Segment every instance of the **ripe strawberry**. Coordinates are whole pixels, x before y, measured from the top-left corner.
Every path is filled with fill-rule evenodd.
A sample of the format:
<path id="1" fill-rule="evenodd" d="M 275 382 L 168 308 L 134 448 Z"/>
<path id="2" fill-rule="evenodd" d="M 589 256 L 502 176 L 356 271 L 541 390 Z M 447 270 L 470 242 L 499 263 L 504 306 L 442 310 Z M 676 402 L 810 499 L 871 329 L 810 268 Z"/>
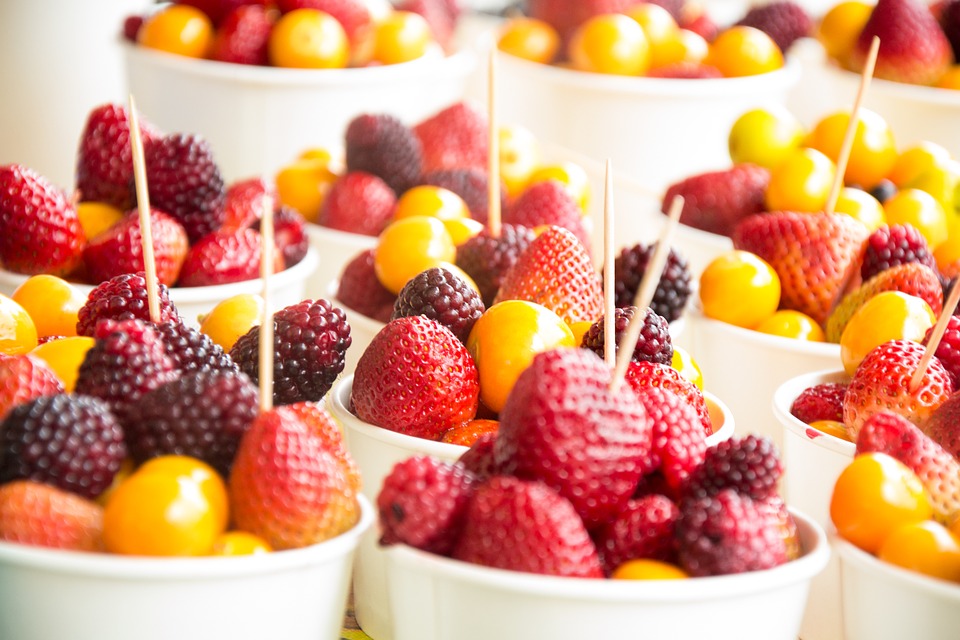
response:
<path id="1" fill-rule="evenodd" d="M 776 212 L 751 215 L 737 225 L 733 237 L 734 247 L 754 253 L 769 263 L 778 274 L 781 284 L 781 308 L 796 310 L 805 313 L 818 322 L 823 323 L 847 285 L 859 263 L 863 245 L 869 233 L 864 224 L 846 214 L 815 214 L 788 212 Z"/>
<path id="2" fill-rule="evenodd" d="M 348 262 L 341 273 L 335 300 L 344 307 L 363 315 L 385 323 L 391 320 L 397 296 L 383 286 L 376 274 L 374 263 L 374 248 L 363 251 Z"/>
<path id="3" fill-rule="evenodd" d="M 361 46 L 364 38 L 368 36 L 372 26 L 372 18 L 366 0 L 277 0 L 276 4 L 282 13 L 287 13 L 294 10 L 304 8 L 319 10 L 331 15 L 340 23 L 347 35 L 352 48 Z"/>
<path id="4" fill-rule="evenodd" d="M 109 203 L 122 210 L 131 209 L 136 203 L 128 111 L 121 104 L 104 104 L 91 109 L 80 137 L 77 159 L 76 182 L 81 201 L 97 201 Z M 138 119 L 143 145 L 162 135 L 138 113 Z"/>
<path id="5" fill-rule="evenodd" d="M 936 272 L 937 267 L 934 257 L 925 238 L 912 224 L 884 225 L 873 231 L 867 241 L 861 265 L 861 279 L 865 282 L 881 272 L 894 266 L 910 262 L 920 262 Z"/>
<path id="6" fill-rule="evenodd" d="M 252 226 L 262 215 L 264 204 L 264 195 L 268 196 L 276 203 L 276 196 L 275 189 L 261 178 L 250 178 L 233 182 L 227 189 L 225 197 L 223 223 L 221 227 L 221 231 L 234 231 Z"/>
<path id="7" fill-rule="evenodd" d="M 675 534 L 675 528 L 679 513 L 677 505 L 667 496 L 656 494 L 651 494 L 630 500 L 622 512 L 607 525 L 593 535 L 606 575 L 612 573 L 615 569 L 628 560 L 644 558 L 654 559 L 672 563 L 677 562 L 677 542 Z"/>
<path id="8" fill-rule="evenodd" d="M 452 556 L 464 561 L 491 567 L 536 574 L 588 578 L 602 577 L 603 573 L 596 548 L 571 503 L 544 483 L 498 475 L 479 485 L 468 505 L 462 532 Z"/>
<path id="9" fill-rule="evenodd" d="M 925 4 L 919 0 L 878 0 L 858 38 L 852 54 L 852 62 L 855 69 L 862 69 L 873 38 L 879 36 L 880 42 L 874 74 L 877 78 L 914 84 L 930 85 L 936 82 L 953 62 L 953 53 L 950 43 L 936 19 Z"/>
<path id="10" fill-rule="evenodd" d="M 827 341 L 838 343 L 847 324 L 859 308 L 875 295 L 885 291 L 897 291 L 918 297 L 926 301 L 935 315 L 939 315 L 942 309 L 943 291 L 937 272 L 918 262 L 909 262 L 885 269 L 843 297 L 839 303 L 828 316 L 825 326 Z"/>
<path id="11" fill-rule="evenodd" d="M 926 488 L 936 518 L 947 525 L 960 513 L 960 461 L 929 437 L 907 418 L 891 412 L 881 412 L 873 415 L 863 424 L 856 441 L 856 454 L 875 452 L 885 453 L 897 459 L 915 472 Z"/>
<path id="12" fill-rule="evenodd" d="M 303 216 L 295 209 L 280 205 L 273 213 L 274 239 L 277 249 L 281 255 L 283 264 L 282 269 L 287 269 L 299 263 L 306 255 L 309 249 L 309 241 Z M 259 233 L 261 229 L 261 221 L 257 220 L 253 227 Z"/>
<path id="13" fill-rule="evenodd" d="M 393 189 L 381 178 L 365 171 L 350 171 L 335 181 L 323 202 L 317 222 L 322 226 L 346 232 L 373 236 L 377 236 L 391 220 L 396 205 L 397 197 Z"/>
<path id="14" fill-rule="evenodd" d="M 595 321 L 602 313 L 602 287 L 599 276 L 594 269 L 588 251 L 572 232 L 561 227 L 549 226 L 536 237 L 519 257 L 513 267 L 506 274 L 493 303 L 509 300 L 526 300 L 549 308 L 568 323 L 583 321 Z"/>
<path id="15" fill-rule="evenodd" d="M 0 422 L 13 407 L 38 397 L 62 393 L 64 389 L 62 382 L 44 360 L 29 354 L 22 354 L 0 358 Z"/>
<path id="16" fill-rule="evenodd" d="M 420 141 L 413 131 L 396 117 L 388 114 L 363 114 L 354 118 L 347 126 L 345 134 L 345 155 L 347 172 L 362 171 L 378 176 L 399 195 L 419 182 L 423 167 L 423 152 Z"/>
<path id="17" fill-rule="evenodd" d="M 478 480 L 485 480 L 496 475 L 502 475 L 502 471 L 496 461 L 494 451 L 496 433 L 491 432 L 480 435 L 474 443 L 470 445 L 467 451 L 463 453 L 456 462 L 475 475 Z"/>
<path id="18" fill-rule="evenodd" d="M 318 543 L 338 535 L 353 526 L 359 517 L 356 489 L 359 480 L 354 477 L 355 468 L 342 462 L 349 455 L 335 444 L 340 442 L 339 429 L 332 417 L 307 423 L 291 407 L 281 406 L 259 414 L 241 440 L 229 479 L 232 516 L 238 528 L 262 537 L 275 549 L 298 548 Z M 326 412 L 316 407 L 315 412 Z"/>
<path id="19" fill-rule="evenodd" d="M 468 274 L 477 285 L 486 308 L 492 305 L 506 275 L 535 237 L 533 229 L 506 224 L 501 227 L 501 234 L 494 238 L 486 228 L 478 234 L 469 239 L 457 248 L 456 264 Z"/>
<path id="20" fill-rule="evenodd" d="M 7 270 L 28 275 L 44 273 L 66 277 L 79 263 L 86 238 L 74 206 L 68 202 L 63 192 L 33 170 L 17 164 L 0 166 L 0 261 Z"/>
<path id="21" fill-rule="evenodd" d="M 647 73 L 647 77 L 662 78 L 685 79 L 711 79 L 722 78 L 723 74 L 714 66 L 697 62 L 678 62 L 657 67 L 651 70 Z"/>
<path id="22" fill-rule="evenodd" d="M 463 199 L 469 210 L 472 218 L 486 225 L 488 219 L 489 203 L 489 194 L 487 171 L 478 167 L 466 167 L 468 168 L 441 169 L 425 173 L 421 180 L 423 184 L 443 187 L 457 194 Z M 500 194 L 501 206 L 501 211 L 505 211 L 508 207 L 507 203 L 506 188 L 501 184 Z"/>
<path id="23" fill-rule="evenodd" d="M 678 394 L 662 387 L 649 386 L 638 390 L 637 396 L 652 420 L 652 453 L 657 463 L 656 467 L 662 473 L 667 484 L 673 492 L 678 492 L 688 481 L 692 473 L 701 468 L 707 453 L 706 434 L 696 409 Z"/>
<path id="24" fill-rule="evenodd" d="M 960 430 L 956 426 L 960 420 L 960 394 L 954 393 L 935 409 L 927 419 L 918 425 L 932 439 L 944 449 L 960 461 Z"/>
<path id="25" fill-rule="evenodd" d="M 769 169 L 746 163 L 742 163 L 725 170 L 707 172 L 689 177 L 669 187 L 663 199 L 663 210 L 667 210 L 676 195 L 685 197 L 680 219 L 683 224 L 705 231 L 727 236 L 731 236 L 738 222 L 747 216 L 765 211 L 765 193 L 770 175 Z"/>
<path id="26" fill-rule="evenodd" d="M 0 486 L 0 541 L 75 551 L 102 551 L 102 507 L 96 503 L 70 492 L 37 482 L 25 480 L 8 483 Z"/>
<path id="27" fill-rule="evenodd" d="M 894 340 L 882 344 L 870 351 L 858 367 L 848 387 L 843 404 L 843 421 L 851 440 L 856 441 L 861 427 L 871 415 L 887 409 L 904 417 L 916 424 L 922 424 L 954 391 L 948 372 L 936 357 L 932 358 L 917 388 L 912 391 L 908 387 L 925 349 L 921 344 L 907 340 Z"/>
<path id="28" fill-rule="evenodd" d="M 423 160 L 422 171 L 426 173 L 441 169 L 472 168 L 485 169 L 487 165 L 488 147 L 488 122 L 486 114 L 463 100 L 443 109 L 414 126 L 413 130 L 422 147 Z"/>
<path id="29" fill-rule="evenodd" d="M 136 210 L 128 213 L 124 219 L 91 241 L 84 250 L 83 259 L 88 277 L 92 282 L 99 283 L 120 275 L 144 270 L 143 244 L 139 214 Z M 176 282 L 188 251 L 188 238 L 183 226 L 174 218 L 161 211 L 153 209 L 150 216 L 151 235 L 158 281 L 170 287 Z"/>
<path id="30" fill-rule="evenodd" d="M 809 424 L 815 421 L 826 420 L 842 422 L 843 418 L 843 402 L 847 388 L 847 383 L 821 383 L 808 388 L 801 392 L 791 405 L 790 411 L 793 416 L 805 423 Z"/>
<path id="31" fill-rule="evenodd" d="M 691 474 L 687 485 L 684 489 L 685 495 L 700 497 L 707 495 L 715 495 L 728 488 L 758 501 L 766 500 L 776 495 L 783 472 L 783 466 L 776 445 L 769 438 L 752 434 L 742 437 L 736 437 L 720 442 L 706 450 L 702 463 Z"/>
<path id="32" fill-rule="evenodd" d="M 500 414 L 500 424 L 494 448 L 497 463 L 506 471 L 520 477 L 541 480 L 570 501 L 589 529 L 605 524 L 624 508 L 641 477 L 655 468 L 651 419 L 637 397 L 628 393 L 610 393 L 610 371 L 595 354 L 580 348 L 562 348 L 539 353 L 519 376 Z"/>
<path id="33" fill-rule="evenodd" d="M 103 319 L 124 320 L 135 318 L 146 322 L 150 321 L 148 299 L 143 271 L 136 273 L 124 274 L 110 279 L 96 286 L 88 295 L 86 303 L 78 311 L 77 335 L 94 337 L 98 323 Z M 169 298 L 169 289 L 161 283 L 158 287 L 158 293 L 160 312 L 160 322 L 180 322 L 181 318 L 176 308 Z"/>
<path id="34" fill-rule="evenodd" d="M 482 438 L 488 435 L 495 435 L 499 428 L 499 420 L 483 418 L 475 418 L 465 423 L 452 428 L 446 432 L 441 439 L 441 442 L 463 446 L 470 447 Z"/>
<path id="35" fill-rule="evenodd" d="M 803 6 L 791 0 L 777 0 L 768 4 L 750 7 L 742 18 L 734 24 L 745 26 L 754 27 L 768 34 L 783 52 L 787 51 L 796 40 L 813 35 L 813 20 L 809 14 Z"/>
<path id="36" fill-rule="evenodd" d="M 225 16 L 221 24 L 217 27 L 211 47 L 209 57 L 214 60 L 231 63 L 265 66 L 269 64 L 268 43 L 274 20 L 266 7 L 259 5 L 244 5 L 238 7 Z"/>
<path id="37" fill-rule="evenodd" d="M 233 232 L 218 232 L 210 234 L 201 239 L 190 247 L 181 270 L 178 285 L 184 287 L 217 285 L 254 279 L 260 276 L 261 244 L 261 236 L 257 231 L 248 228 Z M 274 272 L 283 271 L 283 254 L 275 250 Z"/>
<path id="38" fill-rule="evenodd" d="M 679 395 L 695 408 L 701 420 L 705 435 L 713 435 L 713 428 L 712 423 L 703 393 L 697 386 L 685 378 L 672 366 L 644 361 L 631 361 L 628 367 L 625 380 L 635 392 L 640 393 L 648 387 L 661 387 Z"/>
<path id="39" fill-rule="evenodd" d="M 960 317 L 952 314 L 948 321 L 947 327 L 936 350 L 935 354 L 949 374 L 955 390 L 960 390 Z M 927 345 L 934 328 L 932 326 L 927 332 L 922 343 Z"/>
<path id="40" fill-rule="evenodd" d="M 562 227 L 574 233 L 584 247 L 589 247 L 590 241 L 589 235 L 583 221 L 583 211 L 559 181 L 548 180 L 528 187 L 504 212 L 502 219 L 504 223 L 529 227 L 552 225 Z"/>

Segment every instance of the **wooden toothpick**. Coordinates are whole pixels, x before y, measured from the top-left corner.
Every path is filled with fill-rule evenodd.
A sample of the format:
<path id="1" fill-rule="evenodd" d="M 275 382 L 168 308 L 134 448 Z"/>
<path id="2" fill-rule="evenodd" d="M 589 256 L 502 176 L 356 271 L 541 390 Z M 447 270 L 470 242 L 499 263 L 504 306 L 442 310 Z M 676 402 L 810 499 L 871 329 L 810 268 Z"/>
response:
<path id="1" fill-rule="evenodd" d="M 159 323 L 161 318 L 159 305 L 158 284 L 152 235 L 150 206 L 142 140 L 136 112 L 134 97 L 130 93 L 129 100 L 128 122 L 130 131 L 130 138 L 141 235 L 145 277 L 148 300 L 149 315 L 152 322 Z"/>
<path id="2" fill-rule="evenodd" d="M 613 370 L 615 366 L 616 354 L 615 315 L 615 303 L 614 224 L 613 184 L 612 179 L 612 161 L 608 158 L 606 162 L 604 200 L 604 259 L 603 263 L 604 285 L 604 359 L 608 367 Z"/>
<path id="3" fill-rule="evenodd" d="M 912 394 L 919 386 L 945 332 L 960 298 L 960 280 L 954 282 L 954 284 L 931 334 L 919 363 L 910 380 L 908 388 Z"/>
<path id="4" fill-rule="evenodd" d="M 270 298 L 270 279 L 273 272 L 274 248 L 273 202 L 271 196 L 265 192 L 262 200 L 261 239 L 261 263 L 260 267 L 262 283 L 263 313 L 259 334 L 259 375 L 260 407 L 261 412 L 267 412 L 273 408 L 274 340 L 274 329 Z"/>

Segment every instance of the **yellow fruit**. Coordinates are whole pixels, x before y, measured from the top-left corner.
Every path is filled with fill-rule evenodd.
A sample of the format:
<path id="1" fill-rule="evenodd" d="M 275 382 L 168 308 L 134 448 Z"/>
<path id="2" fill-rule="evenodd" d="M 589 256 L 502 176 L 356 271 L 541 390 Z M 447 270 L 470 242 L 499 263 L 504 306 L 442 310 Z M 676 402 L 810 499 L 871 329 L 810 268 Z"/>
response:
<path id="1" fill-rule="evenodd" d="M 672 359 L 671 366 L 679 372 L 685 378 L 696 385 L 702 391 L 704 387 L 702 371 L 697 363 L 694 359 L 686 350 L 674 344 L 674 353 Z"/>
<path id="2" fill-rule="evenodd" d="M 187 57 L 202 58 L 206 56 L 213 38 L 213 26 L 206 14 L 194 7 L 184 4 L 171 4 L 146 19 L 137 34 L 138 43 L 142 46 Z"/>
<path id="3" fill-rule="evenodd" d="M 886 201 L 883 206 L 886 219 L 889 225 L 902 224 L 911 224 L 924 236 L 930 248 L 934 249 L 948 238 L 948 226 L 946 213 L 938 200 L 925 191 L 918 189 L 906 189 L 900 191 Z"/>
<path id="4" fill-rule="evenodd" d="M 874 187 L 889 174 L 897 159 L 897 151 L 892 129 L 881 115 L 867 109 L 861 109 L 859 115 L 849 158 L 844 177 L 846 183 L 855 184 L 868 189 Z M 850 119 L 850 112 L 840 111 L 824 117 L 816 124 L 807 141 L 807 145 L 822 152 L 834 162 L 837 161 Z"/>
<path id="5" fill-rule="evenodd" d="M 445 188 L 429 185 L 419 185 L 409 189 L 403 193 L 397 201 L 393 216 L 395 220 L 417 216 L 427 216 L 447 220 L 469 217 L 470 213 L 463 199 L 455 193 Z"/>
<path id="6" fill-rule="evenodd" d="M 877 346 L 890 340 L 903 339 L 921 342 L 926 332 L 936 321 L 936 317 L 928 304 L 921 298 L 897 291 L 885 291 L 874 296 L 864 303 L 854 314 L 844 329 L 840 339 L 841 357 L 844 368 L 848 374 L 852 375 L 866 355 Z"/>
<path id="7" fill-rule="evenodd" d="M 560 38 L 555 28 L 548 23 L 538 19 L 520 16 L 508 20 L 501 31 L 498 38 L 498 48 L 504 52 L 526 60 L 542 64 L 548 64 L 554 60 L 560 48 Z"/>
<path id="8" fill-rule="evenodd" d="M 950 159 L 950 153 L 944 146 L 928 141 L 922 141 L 905 150 L 898 155 L 887 177 L 891 181 L 899 188 L 909 187 L 925 172 Z"/>
<path id="9" fill-rule="evenodd" d="M 850 438 L 842 422 L 831 420 L 820 420 L 810 423 L 810 427 L 814 428 L 824 433 L 846 441 L 850 441 Z"/>
<path id="10" fill-rule="evenodd" d="M 725 253 L 711 261 L 701 274 L 699 295 L 703 311 L 707 317 L 745 328 L 752 328 L 774 313 L 779 305 L 781 289 L 779 277 L 770 265 L 753 253 L 736 250 Z"/>
<path id="11" fill-rule="evenodd" d="M 210 337 L 212 341 L 229 353 L 238 338 L 247 333 L 252 327 L 261 325 L 264 308 L 264 300 L 259 294 L 238 294 L 220 302 L 208 313 L 201 318 L 199 330 Z"/>
<path id="12" fill-rule="evenodd" d="M 22 306 L 12 299 L 0 293 L 0 355 L 16 355 L 25 353 L 37 346 L 38 336 L 36 327 L 30 315 Z"/>
<path id="13" fill-rule="evenodd" d="M 734 26 L 722 31 L 710 45 L 705 63 L 714 66 L 726 77 L 736 77 L 756 75 L 771 72 L 783 67 L 784 62 L 783 53 L 769 35 L 758 29 L 746 26 Z"/>
<path id="14" fill-rule="evenodd" d="M 834 213 L 844 213 L 862 222 L 872 232 L 887 223 L 882 204 L 873 196 L 864 190 L 850 187 L 843 187 L 840 191 L 834 209 Z"/>
<path id="15" fill-rule="evenodd" d="M 424 216 L 413 216 L 393 222 L 381 233 L 374 255 L 374 261 L 377 277 L 386 288 L 394 293 L 398 293 L 410 278 L 429 268 L 437 266 L 442 262 L 455 262 L 456 249 L 453 240 L 440 219 Z"/>
<path id="16" fill-rule="evenodd" d="M 611 579 L 630 580 L 670 580 L 685 579 L 690 576 L 676 565 L 661 561 L 643 558 L 639 559 L 628 560 L 616 568 L 611 575 Z"/>
<path id="17" fill-rule="evenodd" d="M 820 212 L 824 210 L 834 178 L 836 170 L 833 161 L 821 152 L 812 148 L 801 147 L 787 154 L 785 158 L 771 170 L 771 175 L 765 195 L 766 207 L 772 211 Z"/>
<path id="18" fill-rule="evenodd" d="M 99 202 L 88 201 L 77 203 L 76 209 L 86 240 L 92 240 L 119 222 L 124 218 L 124 212 L 110 204 Z"/>
<path id="19" fill-rule="evenodd" d="M 798 148 L 806 133 L 802 124 L 785 106 L 779 105 L 770 107 L 752 109 L 739 116 L 732 126 L 728 136 L 728 146 L 731 159 L 735 163 L 752 163 L 772 169 L 786 158 L 789 153 Z"/>
<path id="20" fill-rule="evenodd" d="M 349 43 L 345 32 L 339 21 L 328 13 L 314 9 L 302 8 L 283 14 L 271 30 L 268 42 L 268 53 L 271 64 L 278 67 L 315 69 L 328 68 L 343 68 L 347 66 L 349 58 Z"/>
<path id="21" fill-rule="evenodd" d="M 95 342 L 94 338 L 83 336 L 72 336 L 49 341 L 34 348 L 31 353 L 44 360 L 54 371 L 63 383 L 66 392 L 70 393 L 74 390 L 79 369 L 85 357 L 88 350 L 94 346 Z"/>
<path id="22" fill-rule="evenodd" d="M 75 336 L 79 310 L 86 303 L 86 295 L 68 282 L 56 276 L 40 274 L 32 276 L 25 281 L 14 291 L 12 298 L 28 312 L 33 320 L 39 338 L 54 336 Z"/>
<path id="23" fill-rule="evenodd" d="M 417 13 L 406 11 L 393 11 L 383 19 L 377 22 L 375 27 L 372 59 L 386 65 L 396 64 L 410 61 L 424 56 L 434 41 L 430 26 L 424 18 Z"/>
<path id="24" fill-rule="evenodd" d="M 790 310 L 779 310 L 759 323 L 755 328 L 756 331 L 767 334 L 813 342 L 821 342 L 825 341 L 824 331 L 816 321 L 809 316 L 798 311 Z"/>
<path id="25" fill-rule="evenodd" d="M 541 159 L 539 144 L 533 133 L 528 129 L 519 125 L 500 126 L 499 137 L 499 159 L 501 179 L 506 189 L 507 195 L 511 198 L 518 196 L 526 187 L 531 176 L 540 165 Z"/>
<path id="26" fill-rule="evenodd" d="M 484 229 L 484 225 L 473 218 L 466 217 L 443 220 L 443 223 L 455 245 L 459 246 L 471 238 L 479 234 Z"/>
<path id="27" fill-rule="evenodd" d="M 572 36 L 569 48 L 569 56 L 575 69 L 586 71 L 607 74 L 632 76 L 643 75 L 649 67 L 651 58 L 650 45 L 642 28 L 636 21 L 622 14 L 611 13 L 592 17 L 578 27 Z"/>
<path id="28" fill-rule="evenodd" d="M 316 223 L 325 197 L 338 177 L 330 168 L 328 160 L 311 157 L 300 159 L 280 169 L 275 178 L 277 194 L 280 203 L 296 210 L 309 222 Z"/>
<path id="29" fill-rule="evenodd" d="M 816 32 L 817 39 L 823 44 L 828 56 L 839 61 L 845 66 L 851 52 L 862 29 L 873 9 L 873 3 L 868 3 L 857 0 L 848 0 L 837 4 L 828 10 L 821 20 Z"/>

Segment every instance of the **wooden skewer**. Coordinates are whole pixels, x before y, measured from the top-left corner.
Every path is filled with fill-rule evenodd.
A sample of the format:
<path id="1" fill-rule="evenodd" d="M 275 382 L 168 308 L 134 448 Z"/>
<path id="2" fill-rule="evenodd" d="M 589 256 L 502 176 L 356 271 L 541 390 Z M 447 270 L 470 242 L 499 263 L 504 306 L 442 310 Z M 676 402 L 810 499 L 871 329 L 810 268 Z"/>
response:
<path id="1" fill-rule="evenodd" d="M 608 367 L 613 370 L 615 366 L 616 356 L 615 339 L 615 312 L 614 295 L 615 291 L 614 240 L 614 208 L 613 197 L 612 164 L 611 159 L 606 160 L 604 202 L 604 265 L 603 269 L 604 279 L 604 359 Z"/>
<path id="2" fill-rule="evenodd" d="M 851 153 L 863 100 L 873 75 L 880 42 L 879 38 L 874 35 L 861 76 L 860 82 L 836 164 L 836 171 L 825 208 L 826 213 L 831 214 L 835 211 L 836 205 L 843 185 L 845 171 Z"/>
<path id="3" fill-rule="evenodd" d="M 263 313 L 259 334 L 259 376 L 260 412 L 266 412 L 272 409 L 273 405 L 274 341 L 274 329 L 270 298 L 270 278 L 273 272 L 274 248 L 273 202 L 269 194 L 265 193 L 262 200 L 261 239 L 261 263 L 260 267 L 262 283 Z"/>
<path id="4" fill-rule="evenodd" d="M 652 300 L 662 275 L 670 249 L 670 243 L 680 217 L 684 202 L 683 196 L 675 196 L 670 204 L 668 219 L 662 230 L 655 249 L 633 301 L 637 311 L 631 319 L 619 345 L 614 373 L 609 387 L 610 391 L 615 393 L 622 383 L 630 362 L 645 319 L 645 312 Z"/>
<path id="5" fill-rule="evenodd" d="M 919 386 L 932 358 L 933 357 L 946 330 L 950 319 L 960 299 L 960 281 L 956 281 L 952 288 L 949 296 L 934 327 L 919 363 L 910 380 L 908 388 L 912 394 Z"/>
<path id="6" fill-rule="evenodd" d="M 130 93 L 128 118 L 137 200 L 143 252 L 145 277 L 148 300 L 149 315 L 152 322 L 159 323 L 161 318 L 159 302 L 158 285 L 152 234 L 150 206 L 142 140 L 136 112 L 134 97 Z"/>
<path id="7" fill-rule="evenodd" d="M 498 117 L 496 103 L 496 61 L 497 49 L 496 42 L 492 40 L 489 58 L 488 87 L 488 120 L 489 124 L 488 137 L 488 217 L 487 228 L 492 237 L 499 238 L 501 231 L 501 203 L 500 180 L 500 149 Z"/>

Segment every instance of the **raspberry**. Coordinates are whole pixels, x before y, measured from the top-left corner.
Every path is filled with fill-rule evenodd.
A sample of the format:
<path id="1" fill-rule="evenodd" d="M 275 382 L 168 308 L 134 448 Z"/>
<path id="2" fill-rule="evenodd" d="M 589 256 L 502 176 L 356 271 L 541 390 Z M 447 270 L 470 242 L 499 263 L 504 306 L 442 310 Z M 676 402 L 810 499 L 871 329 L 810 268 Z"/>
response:
<path id="1" fill-rule="evenodd" d="M 450 329 L 461 342 L 465 343 L 474 324 L 484 311 L 484 306 L 479 294 L 461 278 L 448 270 L 440 267 L 436 267 L 425 270 L 410 280 L 399 293 L 391 319 L 409 316 L 423 315 L 438 322 Z"/>
<path id="2" fill-rule="evenodd" d="M 393 189 L 379 177 L 365 171 L 351 171 L 334 182 L 322 203 L 317 223 L 325 227 L 341 231 L 372 236 L 378 235 L 391 220 L 396 205 L 397 197 Z"/>
<path id="3" fill-rule="evenodd" d="M 111 484 L 126 454 L 121 427 L 105 402 L 92 396 L 61 394 L 41 397 L 13 408 L 5 419 L 0 430 L 0 484 L 17 479 L 29 479 L 49 484 L 88 498 L 95 498 Z"/>
<path id="4" fill-rule="evenodd" d="M 160 334 L 166 353 L 170 358 L 175 369 L 182 373 L 198 370 L 202 371 L 211 370 L 227 370 L 237 372 L 240 370 L 226 352 L 207 335 L 194 328 L 179 322 L 164 322 L 155 327 Z"/>
<path id="5" fill-rule="evenodd" d="M 605 571 L 608 575 L 625 562 L 632 559 L 646 558 L 675 563 L 677 559 L 677 547 L 675 535 L 675 527 L 680 511 L 671 499 L 663 495 L 652 494 L 635 499 L 631 499 L 616 518 L 593 535 Z"/>
<path id="6" fill-rule="evenodd" d="M 265 66 L 269 64 L 268 49 L 269 36 L 274 22 L 265 6 L 257 5 L 245 5 L 236 8 L 227 15 L 217 30 L 214 38 L 209 57 L 214 60 L 231 63 Z"/>
<path id="7" fill-rule="evenodd" d="M 674 351 L 667 321 L 648 307 L 632 358 L 634 360 L 642 360 L 671 365 Z M 583 336 L 581 346 L 594 352 L 602 358 L 604 357 L 605 344 L 604 327 L 605 317 L 600 317 Z M 629 323 L 638 310 L 635 306 L 615 308 L 615 352 L 619 352 L 619 345 Z"/>
<path id="8" fill-rule="evenodd" d="M 347 172 L 365 171 L 381 178 L 399 195 L 419 182 L 422 166 L 422 153 L 421 144 L 411 129 L 394 116 L 385 114 L 369 115 L 356 116 L 348 125 L 345 134 Z"/>
<path id="9" fill-rule="evenodd" d="M 2 421 L 7 412 L 14 407 L 37 397 L 56 394 L 64 392 L 63 383 L 45 361 L 36 356 L 28 354 L 21 354 L 7 357 L 0 357 L 0 421 Z"/>
<path id="10" fill-rule="evenodd" d="M 107 319 L 117 320 L 138 319 L 146 322 L 150 321 L 149 305 L 144 274 L 140 272 L 135 274 L 125 274 L 117 276 L 98 285 L 89 294 L 86 302 L 78 311 L 77 335 L 92 337 L 95 335 L 96 325 L 100 320 Z M 165 285 L 159 283 L 158 294 L 161 322 L 181 322 L 180 315 L 169 297 L 169 291 Z"/>
<path id="11" fill-rule="evenodd" d="M 778 484 L 783 472 L 783 466 L 775 445 L 769 438 L 751 434 L 744 437 L 736 437 L 723 441 L 708 449 L 702 464 L 691 474 L 686 489 L 687 495 L 698 497 L 716 495 L 727 488 L 756 500 L 764 500 L 776 494 Z"/>
<path id="12" fill-rule="evenodd" d="M 686 258 L 671 247 L 660 279 L 649 308 L 669 322 L 673 322 L 681 317 L 691 294 L 691 274 Z M 615 306 L 622 307 L 632 305 L 637 292 L 655 248 L 655 244 L 646 245 L 638 244 L 631 247 L 624 247 L 614 263 L 615 285 Z"/>
<path id="13" fill-rule="evenodd" d="M 936 273 L 938 267 L 923 235 L 912 224 L 881 226 L 869 236 L 861 263 L 861 277 L 864 282 L 881 272 L 891 267 L 912 262 L 918 262 L 930 268 Z"/>
<path id="14" fill-rule="evenodd" d="M 218 228 L 223 224 L 226 194 L 224 180 L 214 159 L 209 143 L 200 136 L 189 134 L 172 134 L 144 142 L 144 160 L 151 204 L 178 219 L 186 230 L 191 244 Z"/>
<path id="15" fill-rule="evenodd" d="M 383 286 L 376 274 L 374 264 L 374 248 L 363 251 L 348 262 L 340 276 L 336 300 L 343 306 L 363 315 L 382 322 L 388 322 L 392 316 L 397 296 Z"/>
<path id="16" fill-rule="evenodd" d="M 777 521 L 768 509 L 731 489 L 725 489 L 716 495 L 684 500 L 680 505 L 680 515 L 676 525 L 680 565 L 690 575 L 695 577 L 732 574 L 773 568 L 787 561 L 787 546 Z"/>
<path id="17" fill-rule="evenodd" d="M 127 444 L 132 457 L 138 464 L 159 455 L 172 454 L 192 456 L 209 464 L 225 477 L 229 477 L 229 472 L 241 438 L 259 412 L 258 389 L 247 376 L 236 371 L 210 370 L 194 370 L 143 395 L 131 409 L 125 430 Z"/>
<path id="18" fill-rule="evenodd" d="M 768 34 L 783 52 L 787 51 L 792 44 L 797 40 L 811 35 L 813 31 L 813 22 L 810 16 L 802 6 L 790 0 L 781 0 L 758 6 L 752 6 L 747 12 L 736 24 L 756 28 Z"/>
<path id="19" fill-rule="evenodd" d="M 344 368 L 344 354 L 351 343 L 350 328 L 343 311 L 324 299 L 303 301 L 280 310 L 274 316 L 274 377 L 273 394 L 275 403 L 281 405 L 304 401 L 316 402 L 322 399 Z M 259 327 L 255 327 L 238 339 L 229 355 L 255 383 L 259 383 Z"/>
<path id="20" fill-rule="evenodd" d="M 445 188 L 459 195 L 465 202 L 473 219 L 486 225 L 489 211 L 489 197 L 487 171 L 476 167 L 441 169 L 424 174 L 421 183 Z M 501 184 L 500 195 L 501 211 L 507 210 L 506 188 Z"/>
<path id="21" fill-rule="evenodd" d="M 476 482 L 474 476 L 461 465 L 444 462 L 428 456 L 414 456 L 395 465 L 385 479 L 377 500 L 382 531 L 381 544 L 401 543 L 442 555 L 450 555 L 463 526 L 464 516 Z"/>
<path id="22" fill-rule="evenodd" d="M 954 389 L 960 389 L 960 316 L 952 315 L 948 321 L 947 327 L 935 352 L 936 357 L 943 365 L 952 380 Z M 927 344 L 934 327 L 930 327 L 924 337 L 923 343 Z"/>
<path id="23" fill-rule="evenodd" d="M 769 169 L 747 163 L 742 163 L 725 170 L 701 173 L 687 178 L 669 187 L 663 200 L 664 213 L 676 195 L 682 195 L 685 200 L 680 219 L 681 223 L 708 232 L 727 236 L 731 236 L 738 222 L 749 215 L 766 211 L 765 193 L 770 177 Z"/>
<path id="24" fill-rule="evenodd" d="M 662 387 L 649 386 L 639 390 L 636 395 L 652 420 L 652 452 L 656 465 L 670 490 L 670 495 L 674 495 L 682 490 L 691 475 L 700 468 L 705 459 L 707 450 L 706 437 L 702 422 L 695 406 L 679 394 Z"/>
<path id="25" fill-rule="evenodd" d="M 499 237 L 492 237 L 487 229 L 469 239 L 457 248 L 456 264 L 470 276 L 478 287 L 485 306 L 491 306 L 507 272 L 516 262 L 520 255 L 534 239 L 535 235 L 532 229 L 528 227 L 504 224 Z"/>
<path id="26" fill-rule="evenodd" d="M 790 411 L 793 416 L 807 424 L 821 420 L 830 420 L 842 422 L 843 418 L 843 401 L 848 385 L 844 383 L 822 383 L 806 389 L 800 393 L 791 405 Z"/>

